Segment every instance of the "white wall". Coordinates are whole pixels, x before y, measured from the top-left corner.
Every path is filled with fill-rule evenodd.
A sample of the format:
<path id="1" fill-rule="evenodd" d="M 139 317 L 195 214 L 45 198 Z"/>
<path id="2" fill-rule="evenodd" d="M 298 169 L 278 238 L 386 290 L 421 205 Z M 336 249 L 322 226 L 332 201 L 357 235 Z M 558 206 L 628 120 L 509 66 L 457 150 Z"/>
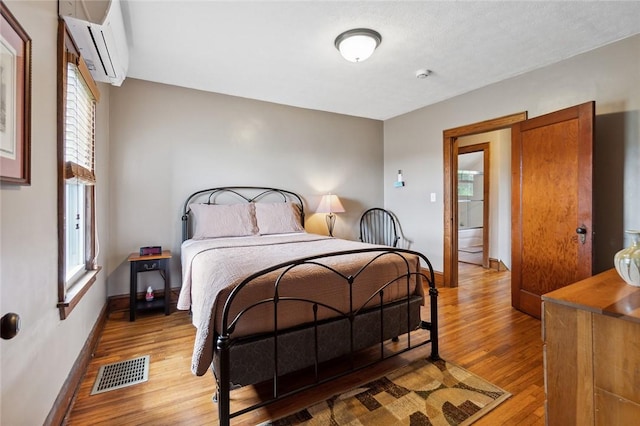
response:
<path id="1" fill-rule="evenodd" d="M 313 214 L 321 195 L 331 192 L 339 196 L 347 212 L 337 215 L 334 236 L 357 239 L 359 217 L 366 208 L 383 205 L 382 175 L 383 159 L 382 123 L 378 121 L 291 107 L 247 99 L 148 82 L 129 78 L 122 86 L 111 90 L 111 246 L 109 252 L 109 295 L 129 294 L 127 255 L 145 245 L 160 245 L 174 251 L 172 278 L 174 288 L 180 284 L 179 253 L 181 238 L 181 210 L 187 196 L 198 190 L 217 186 L 240 185 L 277 187 L 297 192 L 305 199 L 307 210 L 306 230 L 310 232 L 327 234 L 324 214 Z M 161 286 L 162 280 L 152 274 L 139 274 L 140 289 L 147 285 Z"/>
<path id="2" fill-rule="evenodd" d="M 0 425 L 34 425 L 43 423 L 86 340 L 106 300 L 106 271 L 98 274 L 97 281 L 66 320 L 60 320 L 57 302 L 58 241 L 57 236 L 57 148 L 56 97 L 57 65 L 56 58 L 57 34 L 57 1 L 6 1 L 8 7 L 32 39 L 32 66 L 31 161 L 32 173 L 31 186 L 2 185 L 0 195 L 1 212 L 0 233 L 0 313 L 15 312 L 21 316 L 22 326 L 18 335 L 10 340 L 0 340 Z M 109 93 L 107 87 L 100 85 L 103 97 L 98 109 L 96 174 L 99 181 L 97 188 L 97 211 L 100 218 L 99 235 L 102 248 L 109 247 L 107 206 L 108 202 L 108 115 Z M 99 256 L 99 263 L 104 266 L 106 255 Z"/>
<path id="3" fill-rule="evenodd" d="M 595 157 L 594 184 L 596 231 L 596 270 L 611 266 L 613 253 L 631 242 L 627 239 L 622 241 L 623 229 L 640 227 L 640 129 L 638 114 L 640 107 L 640 36 L 636 36 L 517 77 L 384 121 L 385 195 L 385 206 L 397 214 L 407 235 L 415 241 L 414 248 L 422 252 L 432 260 L 435 269 L 441 271 L 443 263 L 443 130 L 454 128 L 527 110 L 530 118 L 592 100 L 596 101 L 596 129 L 595 152 L 602 155 Z M 404 188 L 394 189 L 392 184 L 398 169 L 402 169 L 407 183 Z M 620 169 L 623 180 L 612 180 L 611 175 Z M 432 192 L 437 193 L 437 202 L 431 203 L 428 196 Z M 611 215 L 611 209 L 621 210 L 619 219 Z M 609 235 L 603 235 L 597 229 L 606 229 Z M 608 151 L 614 151 L 621 156 L 607 155 Z M 611 194 L 621 194 L 618 199 L 611 199 Z M 607 224 L 613 220 L 617 221 L 613 227 Z M 604 132 L 598 130 L 599 126 L 608 130 Z M 431 84 L 437 84 L 437 75 Z"/>

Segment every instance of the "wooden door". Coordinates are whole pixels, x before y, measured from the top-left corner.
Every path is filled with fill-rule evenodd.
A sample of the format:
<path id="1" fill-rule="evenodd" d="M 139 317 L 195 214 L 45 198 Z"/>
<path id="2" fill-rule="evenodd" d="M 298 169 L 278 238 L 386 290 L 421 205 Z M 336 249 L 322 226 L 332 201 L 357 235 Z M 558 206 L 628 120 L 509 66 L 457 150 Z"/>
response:
<path id="1" fill-rule="evenodd" d="M 541 316 L 541 295 L 592 275 L 592 171 L 593 127 L 595 103 L 590 102 L 514 124 L 512 131 L 512 306 L 537 318 Z"/>

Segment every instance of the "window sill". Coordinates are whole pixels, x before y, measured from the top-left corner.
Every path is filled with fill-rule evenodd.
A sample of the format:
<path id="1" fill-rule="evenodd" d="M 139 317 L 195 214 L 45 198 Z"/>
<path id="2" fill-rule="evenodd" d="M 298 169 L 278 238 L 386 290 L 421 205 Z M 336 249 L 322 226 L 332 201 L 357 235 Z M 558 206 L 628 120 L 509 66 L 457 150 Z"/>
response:
<path id="1" fill-rule="evenodd" d="M 77 281 L 66 293 L 64 301 L 58 302 L 57 306 L 60 311 L 60 317 L 62 321 L 67 318 L 71 312 L 91 287 L 96 280 L 97 275 L 103 267 L 99 266 L 96 269 L 88 271 L 77 280 Z"/>

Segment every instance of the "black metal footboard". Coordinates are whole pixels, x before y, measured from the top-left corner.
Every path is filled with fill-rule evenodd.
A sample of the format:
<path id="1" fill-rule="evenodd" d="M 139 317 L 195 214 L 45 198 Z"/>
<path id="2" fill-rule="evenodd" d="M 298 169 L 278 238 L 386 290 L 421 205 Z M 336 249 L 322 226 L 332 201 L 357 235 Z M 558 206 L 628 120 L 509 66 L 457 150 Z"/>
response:
<path id="1" fill-rule="evenodd" d="M 225 304 L 222 316 L 221 331 L 215 346 L 213 368 L 218 388 L 217 396 L 220 425 L 228 425 L 232 418 L 300 392 L 370 366 L 381 361 L 421 346 L 431 343 L 431 359 L 439 359 L 438 348 L 437 290 L 435 286 L 433 269 L 428 259 L 420 253 L 410 250 L 391 248 L 368 248 L 364 249 L 335 252 L 298 259 L 279 264 L 249 276 L 232 291 Z M 326 270 L 343 280 L 348 289 L 350 310 L 345 311 L 318 301 L 282 294 L 280 284 L 290 274 L 303 265 L 312 265 Z M 359 275 L 377 261 L 392 255 L 401 259 L 402 269 L 398 276 L 380 284 L 378 289 L 363 303 L 354 307 L 353 285 Z M 230 413 L 231 381 L 240 381 L 243 385 L 265 380 L 272 381 L 272 392 L 271 397 L 251 406 Z M 246 314 L 256 307 L 266 304 L 273 307 L 273 330 L 260 336 L 232 337 L 233 331 Z M 230 313 L 233 301 L 241 291 L 251 291 L 250 284 L 258 278 L 277 272 L 272 296 L 244 308 L 233 317 Z M 294 329 L 278 329 L 279 314 L 290 303 L 307 305 L 313 312 L 314 321 Z M 239 354 L 244 346 L 251 349 L 263 348 L 260 371 L 252 377 L 238 377 L 237 369 L 233 372 L 232 365 L 237 359 L 233 353 Z M 326 265 L 322 261 L 333 257 L 365 253 L 371 253 L 371 259 L 352 275 L 345 275 L 339 267 Z M 281 390 L 280 381 L 290 370 L 308 368 L 314 373 L 312 382 L 292 389 Z M 410 291 L 411 281 L 419 277 L 428 283 L 430 321 L 420 321 L 420 306 L 423 300 Z M 322 363 L 337 357 L 348 359 L 346 368 L 334 374 L 319 374 Z M 390 291 L 390 287 L 406 284 L 406 296 L 391 302 L 383 302 L 385 291 Z M 355 362 L 359 351 L 371 347 L 379 347 L 379 354 L 363 363 Z M 306 352 L 297 350 L 296 361 L 282 361 L 291 345 L 300 345 L 306 347 Z M 429 329 L 429 338 L 413 343 L 411 333 L 418 328 Z M 396 343 L 392 351 L 384 348 L 391 338 L 405 336 L 402 344 Z M 416 265 L 405 255 L 416 256 L 420 259 L 421 267 L 416 272 Z M 332 312 L 332 319 L 320 319 L 318 311 Z"/>

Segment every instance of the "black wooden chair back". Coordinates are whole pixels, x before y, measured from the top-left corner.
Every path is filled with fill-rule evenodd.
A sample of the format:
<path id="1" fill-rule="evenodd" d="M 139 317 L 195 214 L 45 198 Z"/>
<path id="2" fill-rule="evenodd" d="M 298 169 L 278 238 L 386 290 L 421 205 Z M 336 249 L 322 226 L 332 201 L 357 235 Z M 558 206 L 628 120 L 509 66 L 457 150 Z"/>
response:
<path id="1" fill-rule="evenodd" d="M 389 211 L 381 208 L 371 208 L 363 213 L 360 220 L 360 239 L 362 242 L 385 245 L 396 248 L 399 238 L 395 219 Z"/>

